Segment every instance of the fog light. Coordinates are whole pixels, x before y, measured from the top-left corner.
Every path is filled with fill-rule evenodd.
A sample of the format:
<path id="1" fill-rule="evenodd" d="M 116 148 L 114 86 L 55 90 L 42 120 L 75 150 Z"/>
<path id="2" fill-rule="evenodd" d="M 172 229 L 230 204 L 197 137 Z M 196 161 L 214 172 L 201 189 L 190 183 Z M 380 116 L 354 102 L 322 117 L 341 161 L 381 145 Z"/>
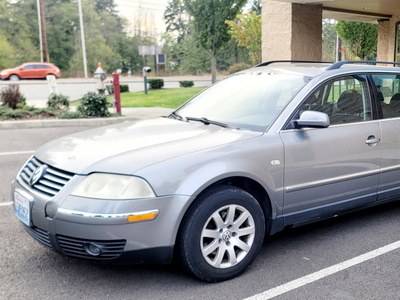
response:
<path id="1" fill-rule="evenodd" d="M 84 246 L 84 250 L 90 255 L 95 256 L 99 256 L 101 254 L 101 250 L 100 247 L 92 243 L 85 243 Z"/>

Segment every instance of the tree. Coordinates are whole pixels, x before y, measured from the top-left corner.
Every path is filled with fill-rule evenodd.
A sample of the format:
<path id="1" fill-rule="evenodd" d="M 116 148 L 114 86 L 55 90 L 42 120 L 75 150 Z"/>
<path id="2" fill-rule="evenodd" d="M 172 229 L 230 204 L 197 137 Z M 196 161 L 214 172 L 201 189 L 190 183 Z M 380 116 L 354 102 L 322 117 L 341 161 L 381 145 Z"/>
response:
<path id="1" fill-rule="evenodd" d="M 257 15 L 261 15 L 262 11 L 262 5 L 261 0 L 253 0 L 252 4 L 251 5 L 251 10 L 257 14 Z"/>
<path id="2" fill-rule="evenodd" d="M 331 62 L 335 61 L 336 49 L 337 33 L 336 35 L 335 25 L 334 21 L 330 19 L 323 19 L 322 32 L 322 60 L 324 61 Z"/>
<path id="3" fill-rule="evenodd" d="M 341 39 L 345 41 L 347 47 L 350 52 L 364 60 L 366 59 L 366 57 L 373 54 L 377 47 L 378 25 L 374 24 L 355 22 L 342 21 L 338 21 L 335 27 L 338 35 Z"/>
<path id="4" fill-rule="evenodd" d="M 168 5 L 164 13 L 164 17 L 166 25 L 166 32 L 176 32 L 177 38 L 178 43 L 181 42 L 185 35 L 189 33 L 188 18 L 182 0 L 171 0 Z"/>
<path id="5" fill-rule="evenodd" d="M 116 5 L 114 2 L 114 0 L 95 0 L 96 7 L 96 11 L 99 13 L 105 11 L 106 11 L 111 14 L 116 15 L 117 11 L 116 10 Z"/>
<path id="6" fill-rule="evenodd" d="M 217 72 L 216 59 L 218 51 L 230 40 L 230 36 L 228 32 L 229 27 L 224 21 L 234 19 L 246 2 L 246 0 L 184 0 L 185 8 L 191 16 L 195 35 L 201 46 L 206 50 L 210 51 L 211 57 L 211 63 L 212 83 L 216 83 L 216 76 Z"/>
<path id="7" fill-rule="evenodd" d="M 15 63 L 16 61 L 12 46 L 8 42 L 6 37 L 0 31 L 0 70 L 3 69 L 15 67 Z"/>
<path id="8" fill-rule="evenodd" d="M 28 5 L 21 5 L 19 3 L 13 3 L 6 0 L 0 0 L 0 26 L 3 37 L 7 40 L 7 44 L 13 49 L 9 53 L 14 55 L 9 55 L 10 62 L 13 62 L 13 68 L 17 64 L 21 64 L 28 61 L 37 61 L 40 56 L 38 43 L 36 48 L 31 38 L 32 33 L 29 22 L 24 18 L 25 14 L 22 8 Z M 36 14 L 36 27 L 37 25 L 37 12 Z M 5 43 L 3 47 L 8 47 Z M 28 6 L 32 9 L 32 5 Z M 37 35 L 38 37 L 38 30 Z"/>
<path id="9" fill-rule="evenodd" d="M 180 66 L 179 67 L 182 72 L 194 75 L 198 75 L 199 72 L 210 72 L 210 53 L 202 48 L 194 38 L 192 35 L 187 35 L 184 39 L 181 44 Z"/>
<path id="10" fill-rule="evenodd" d="M 232 35 L 238 42 L 238 46 L 244 47 L 249 50 L 249 54 L 253 64 L 257 64 L 261 63 L 261 15 L 256 15 L 255 11 L 250 11 L 246 14 L 238 14 L 235 21 L 226 20 L 226 24 L 228 24 L 230 28 L 229 27 L 228 33 Z"/>

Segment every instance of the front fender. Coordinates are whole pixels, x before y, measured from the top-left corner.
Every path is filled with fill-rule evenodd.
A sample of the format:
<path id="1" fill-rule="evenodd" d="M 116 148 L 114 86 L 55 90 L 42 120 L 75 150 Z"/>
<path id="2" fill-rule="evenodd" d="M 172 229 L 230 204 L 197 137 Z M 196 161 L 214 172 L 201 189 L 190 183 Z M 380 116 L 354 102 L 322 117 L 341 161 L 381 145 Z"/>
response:
<path id="1" fill-rule="evenodd" d="M 259 183 L 265 190 L 270 198 L 272 211 L 272 217 L 274 218 L 282 213 L 283 199 L 283 163 L 271 165 L 272 161 L 278 161 L 283 162 L 283 146 L 280 138 L 274 138 L 263 136 L 257 138 L 215 148 L 182 156 L 158 163 L 138 171 L 135 175 L 145 178 L 151 185 L 158 196 L 173 195 L 182 195 L 191 196 L 187 208 L 197 195 L 219 180 L 234 177 L 243 177 L 251 179 Z"/>

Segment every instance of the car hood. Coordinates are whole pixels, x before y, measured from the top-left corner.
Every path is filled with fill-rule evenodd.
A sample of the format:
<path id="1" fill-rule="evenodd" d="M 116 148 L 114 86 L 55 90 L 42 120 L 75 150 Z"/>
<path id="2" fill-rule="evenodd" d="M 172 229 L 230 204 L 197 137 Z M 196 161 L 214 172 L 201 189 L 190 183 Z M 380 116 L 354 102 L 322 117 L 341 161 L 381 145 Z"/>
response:
<path id="1" fill-rule="evenodd" d="M 56 168 L 78 174 L 88 174 L 94 172 L 104 172 L 126 174 L 132 174 L 145 167 L 165 160 L 199 151 L 259 136 L 263 133 L 225 128 L 214 125 L 205 125 L 200 122 L 187 122 L 166 118 L 160 118 L 136 122 L 127 122 L 86 131 L 67 136 L 50 142 L 38 149 L 35 155 L 39 160 Z"/>
<path id="2" fill-rule="evenodd" d="M 5 72 L 9 72 L 17 70 L 17 68 L 12 68 L 8 69 L 4 69 L 0 71 L 1 73 Z"/>

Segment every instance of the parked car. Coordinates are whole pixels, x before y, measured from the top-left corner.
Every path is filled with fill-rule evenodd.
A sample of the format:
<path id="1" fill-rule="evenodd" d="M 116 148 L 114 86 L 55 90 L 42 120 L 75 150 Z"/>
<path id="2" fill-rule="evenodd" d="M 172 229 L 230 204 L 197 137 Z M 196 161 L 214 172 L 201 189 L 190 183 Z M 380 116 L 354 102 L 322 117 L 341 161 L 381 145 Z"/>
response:
<path id="1" fill-rule="evenodd" d="M 60 71 L 58 67 L 53 64 L 49 63 L 26 63 L 12 69 L 5 69 L 0 72 L 0 78 L 3 80 L 8 79 L 11 81 L 17 81 L 21 79 L 35 79 L 42 78 L 40 79 L 46 78 L 47 75 L 52 75 L 57 78 L 61 77 Z"/>
<path id="2" fill-rule="evenodd" d="M 324 64 L 268 62 L 235 74 L 205 90 L 184 104 L 168 117 L 108 126 L 60 138 L 43 146 L 26 162 L 12 184 L 12 195 L 16 214 L 26 231 L 39 242 L 65 256 L 100 262 L 123 263 L 169 263 L 175 252 L 187 272 L 205 281 L 218 282 L 238 276 L 254 261 L 262 246 L 265 234 L 271 235 L 288 227 L 298 226 L 399 199 L 400 155 L 400 68 L 354 65 L 350 62 Z"/>

